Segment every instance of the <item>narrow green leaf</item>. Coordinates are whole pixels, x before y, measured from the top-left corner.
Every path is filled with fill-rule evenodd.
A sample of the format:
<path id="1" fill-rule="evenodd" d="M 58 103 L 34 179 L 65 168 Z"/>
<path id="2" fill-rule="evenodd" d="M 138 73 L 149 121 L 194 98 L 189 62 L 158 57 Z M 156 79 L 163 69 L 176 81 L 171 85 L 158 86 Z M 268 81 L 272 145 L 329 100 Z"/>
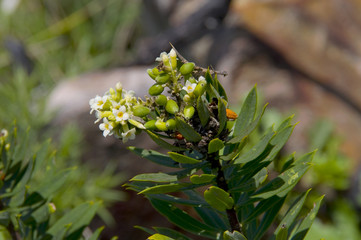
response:
<path id="1" fill-rule="evenodd" d="M 210 186 L 204 193 L 204 199 L 214 208 L 220 211 L 225 211 L 226 209 L 230 209 L 234 206 L 234 201 L 232 197 L 231 197 L 229 193 L 220 188 L 215 186 Z"/>
<path id="2" fill-rule="evenodd" d="M 164 148 L 168 149 L 172 151 L 181 151 L 185 149 L 183 149 L 175 146 L 165 141 L 159 137 L 159 136 L 148 130 L 146 130 L 147 134 L 151 137 L 152 140 L 160 146 Z M 183 133 L 182 134 L 183 136 Z"/>
<path id="3" fill-rule="evenodd" d="M 179 168 L 179 163 L 174 161 L 173 159 L 168 156 L 164 154 L 162 154 L 153 150 L 148 150 L 140 148 L 134 147 L 128 147 L 129 150 L 141 157 L 151 161 L 157 164 L 162 165 L 167 167 L 178 168 Z"/>
<path id="4" fill-rule="evenodd" d="M 212 226 L 207 225 L 190 216 L 185 212 L 167 202 L 150 198 L 150 201 L 154 208 L 171 222 L 181 228 L 196 235 L 213 239 L 215 239 L 218 233 L 216 229 Z"/>
<path id="5" fill-rule="evenodd" d="M 194 142 L 199 142 L 202 138 L 200 134 L 193 129 L 195 128 L 192 127 L 187 123 L 183 120 L 177 117 L 175 118 L 177 126 L 177 130 L 183 135 L 183 137 L 189 141 Z"/>
<path id="6" fill-rule="evenodd" d="M 200 175 L 193 175 L 190 177 L 190 181 L 194 184 L 201 184 L 208 183 L 212 182 L 215 178 L 216 176 L 212 174 L 202 174 Z"/>
<path id="7" fill-rule="evenodd" d="M 208 69 L 205 75 L 205 80 L 206 78 L 207 83 L 215 87 L 216 87 L 216 84 L 213 78 L 210 73 L 209 69 Z"/>
<path id="8" fill-rule="evenodd" d="M 179 163 L 192 164 L 199 163 L 203 161 L 199 160 L 186 156 L 185 155 L 173 152 L 168 152 L 169 156 L 175 161 Z"/>
<path id="9" fill-rule="evenodd" d="M 223 87 L 219 80 L 218 79 L 217 74 L 215 74 L 214 78 L 213 78 L 215 83 L 217 84 L 217 89 L 221 97 L 223 97 L 227 102 L 228 100 L 228 98 L 226 92 Z"/>
<path id="10" fill-rule="evenodd" d="M 170 203 L 186 205 L 186 206 L 201 207 L 210 207 L 208 203 L 207 203 L 203 200 L 199 200 L 185 199 L 181 198 L 166 194 L 150 194 L 152 195 L 148 195 L 152 198 L 165 201 Z"/>
<path id="11" fill-rule="evenodd" d="M 262 219 L 258 228 L 257 228 L 255 237 L 252 239 L 257 240 L 258 240 L 262 238 L 262 237 L 274 220 L 278 214 L 284 202 L 285 198 L 281 198 L 272 208 L 265 213 Z"/>
<path id="12" fill-rule="evenodd" d="M 304 239 L 315 218 L 320 207 L 322 201 L 324 197 L 324 195 L 323 195 L 315 201 L 314 206 L 305 218 L 304 218 L 299 226 L 295 232 L 293 233 L 292 240 L 299 240 Z"/>
<path id="13" fill-rule="evenodd" d="M 211 208 L 208 203 L 206 203 L 203 197 L 197 192 L 193 190 L 188 190 L 183 192 L 188 196 L 190 200 L 203 202 L 202 203 L 202 204 L 197 207 L 193 207 L 203 221 L 207 224 L 211 226 L 213 226 L 220 230 L 225 230 L 230 228 L 228 221 L 220 216 L 217 211 L 216 211 L 212 208 Z M 207 205 L 210 207 L 204 207 L 204 206 L 208 206 Z"/>
<path id="14" fill-rule="evenodd" d="M 172 229 L 163 227 L 154 227 L 155 230 L 159 233 L 170 237 L 177 240 L 191 240 L 191 239 L 181 233 L 178 232 Z"/>
<path id="15" fill-rule="evenodd" d="M 244 235 L 237 231 L 229 232 L 228 230 L 223 233 L 223 240 L 247 240 L 247 239 Z"/>
<path id="16" fill-rule="evenodd" d="M 90 222 L 94 216 L 100 204 L 99 202 L 87 202 L 89 203 L 84 203 L 76 207 L 59 219 L 47 232 L 49 234 L 53 236 L 57 236 L 59 232 L 62 232 L 64 228 L 69 228 L 68 232 L 68 236 L 86 227 Z M 79 235 L 81 236 L 82 231 L 80 231 Z"/>
<path id="17" fill-rule="evenodd" d="M 244 127 L 243 126 L 241 131 L 237 133 L 234 130 L 234 137 L 229 140 L 229 143 L 236 143 L 240 142 L 247 136 L 257 127 L 260 122 L 261 119 L 268 104 L 266 104 L 263 108 L 261 113 L 258 115 L 256 119 L 251 122 L 251 123 Z M 239 119 L 238 117 L 237 120 Z"/>
<path id="18" fill-rule="evenodd" d="M 221 98 L 218 98 L 218 114 L 219 128 L 217 134 L 218 136 L 221 133 L 226 126 L 227 120 L 226 106 L 224 104 Z"/>
<path id="19" fill-rule="evenodd" d="M 158 185 L 150 187 L 149 187 L 138 193 L 139 194 L 161 194 L 165 193 L 176 192 L 183 188 L 184 187 L 188 186 L 191 184 L 183 183 L 173 183 L 169 184 Z"/>
<path id="20" fill-rule="evenodd" d="M 295 167 L 289 169 L 276 178 L 271 181 L 254 194 L 251 198 L 261 198 L 266 199 L 271 197 L 275 195 L 282 197 L 286 195 L 297 183 L 309 168 L 314 154 L 314 151 L 305 155 L 298 161 L 296 163 Z"/>
<path id="21" fill-rule="evenodd" d="M 273 197 L 260 201 L 252 212 L 252 213 L 248 215 L 244 222 L 247 222 L 255 219 L 260 215 L 273 207 L 281 201 L 284 202 L 284 199 L 276 196 L 273 196 Z"/>
<path id="22" fill-rule="evenodd" d="M 268 172 L 267 168 L 262 168 L 262 170 L 260 171 L 247 181 L 241 184 L 230 189 L 230 192 L 248 192 L 256 190 L 260 185 L 261 184 L 266 180 L 268 176 Z"/>
<path id="23" fill-rule="evenodd" d="M 268 130 L 267 132 L 259 142 L 248 151 L 236 158 L 234 162 L 236 164 L 244 164 L 253 160 L 260 156 L 266 149 L 266 148 L 269 144 L 271 140 L 275 135 L 274 131 L 271 128 L 269 132 Z"/>
<path id="24" fill-rule="evenodd" d="M 293 203 L 289 210 L 287 212 L 274 232 L 273 236 L 273 240 L 275 238 L 277 238 L 275 239 L 282 238 L 277 236 L 282 235 L 285 233 L 280 233 L 285 230 L 283 229 L 288 229 L 294 222 L 296 218 L 301 210 L 303 206 L 307 196 L 311 189 L 309 189 L 298 197 Z M 286 236 L 288 235 L 286 232 Z"/>
<path id="25" fill-rule="evenodd" d="M 149 173 L 141 174 L 137 175 L 131 179 L 129 180 L 132 181 L 141 181 L 160 182 L 174 182 L 178 180 L 176 176 L 170 175 L 161 172 L 159 173 Z"/>
<path id="26" fill-rule="evenodd" d="M 153 229 L 148 228 L 141 226 L 136 225 L 135 227 L 134 225 L 134 228 L 139 229 L 147 233 L 152 235 L 156 233 Z"/>
<path id="27" fill-rule="evenodd" d="M 256 85 L 248 94 L 242 106 L 241 110 L 235 123 L 234 136 L 237 136 L 243 132 L 246 127 L 252 122 L 255 116 L 257 109 L 257 90 Z"/>
<path id="28" fill-rule="evenodd" d="M 158 233 L 154 234 L 153 235 L 148 237 L 147 239 L 152 240 L 176 240 L 172 238 Z"/>
<path id="29" fill-rule="evenodd" d="M 201 123 L 203 127 L 206 126 L 209 120 L 210 116 L 209 110 L 208 109 L 206 100 L 204 96 L 199 96 L 197 100 L 197 109 L 198 115 L 200 119 Z"/>
<path id="30" fill-rule="evenodd" d="M 212 139 L 209 143 L 208 148 L 208 153 L 212 153 L 216 152 L 220 150 L 224 147 L 224 145 L 223 141 L 218 138 L 214 138 L 216 139 Z"/>
<path id="31" fill-rule="evenodd" d="M 96 240 L 100 239 L 100 235 L 104 228 L 104 226 L 103 226 L 101 227 L 100 227 L 94 232 L 93 233 L 89 239 L 87 240 Z"/>

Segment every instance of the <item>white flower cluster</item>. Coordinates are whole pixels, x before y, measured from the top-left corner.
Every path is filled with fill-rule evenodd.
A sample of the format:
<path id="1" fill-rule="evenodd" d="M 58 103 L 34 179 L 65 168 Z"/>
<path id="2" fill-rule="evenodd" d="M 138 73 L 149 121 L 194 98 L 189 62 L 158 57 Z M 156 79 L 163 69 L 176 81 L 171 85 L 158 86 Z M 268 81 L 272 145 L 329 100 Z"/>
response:
<path id="1" fill-rule="evenodd" d="M 118 83 L 115 90 L 111 88 L 104 96 L 97 96 L 89 101 L 89 104 L 91 109 L 90 113 L 95 112 L 97 119 L 95 122 L 96 123 L 102 120 L 104 121 L 98 126 L 103 132 L 103 137 L 114 135 L 119 138 L 124 142 L 126 142 L 135 138 L 136 128 L 128 122 L 133 115 L 132 110 L 133 106 L 137 104 L 137 100 L 134 96 L 134 91 L 127 91 L 123 90 L 121 85 L 122 84 Z"/>

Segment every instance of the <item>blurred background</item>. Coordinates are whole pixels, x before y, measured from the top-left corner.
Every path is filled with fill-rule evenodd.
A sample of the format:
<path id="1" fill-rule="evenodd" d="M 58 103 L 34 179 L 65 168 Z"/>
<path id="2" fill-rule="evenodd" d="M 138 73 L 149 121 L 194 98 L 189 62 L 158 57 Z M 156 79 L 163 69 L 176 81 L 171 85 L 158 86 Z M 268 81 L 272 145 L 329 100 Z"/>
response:
<path id="1" fill-rule="evenodd" d="M 301 191 L 312 185 L 315 196 L 327 194 L 319 215 L 307 239 L 361 239 L 361 195 L 360 191 L 361 133 L 361 0 L 182 0 L 26 0 L 0 0 L 0 127 L 9 127 L 16 120 L 18 127 L 24 129 L 31 128 L 31 143 L 35 149 L 43 141 L 51 137 L 58 167 L 78 166 L 77 170 L 69 177 L 67 187 L 54 199 L 59 209 L 67 210 L 83 200 L 102 199 L 104 205 L 92 223 L 92 227 L 106 226 L 102 236 L 104 240 L 116 235 L 121 239 L 145 239 L 147 235 L 133 226 L 171 226 L 165 219 L 154 211 L 145 199 L 121 188 L 125 181 L 138 173 L 160 171 L 159 167 L 136 157 L 125 148 L 130 145 L 157 149 L 144 134 L 126 145 L 112 138 L 104 138 L 94 122 L 94 116 L 89 115 L 89 99 L 101 94 L 120 81 L 126 89 L 133 89 L 140 97 L 144 96 L 152 83 L 145 70 L 154 66 L 154 60 L 161 52 L 170 50 L 170 41 L 186 59 L 204 67 L 211 66 L 216 70 L 227 71 L 228 76 L 220 78 L 236 111 L 245 95 L 256 83 L 261 95 L 260 104 L 270 103 L 261 127 L 266 127 L 294 113 L 297 126 L 288 144 L 279 157 L 280 159 L 297 150 L 297 157 L 318 147 L 313 167 L 297 189 Z"/>

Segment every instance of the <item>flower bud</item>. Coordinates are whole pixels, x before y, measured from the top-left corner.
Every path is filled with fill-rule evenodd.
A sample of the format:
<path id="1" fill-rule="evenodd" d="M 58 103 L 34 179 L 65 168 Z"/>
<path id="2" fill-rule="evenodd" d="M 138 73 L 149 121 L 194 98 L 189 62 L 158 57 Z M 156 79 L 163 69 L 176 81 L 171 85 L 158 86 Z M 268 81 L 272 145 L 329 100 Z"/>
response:
<path id="1" fill-rule="evenodd" d="M 156 76 L 155 80 L 156 80 L 158 84 L 164 84 L 168 82 L 170 78 L 170 77 L 167 73 L 163 73 L 161 74 L 157 76 Z"/>
<path id="2" fill-rule="evenodd" d="M 156 129 L 155 122 L 156 124 L 156 120 L 151 120 L 147 122 L 144 124 L 144 127 L 149 130 L 155 130 Z"/>
<path id="3" fill-rule="evenodd" d="M 187 120 L 192 118 L 195 112 L 195 108 L 193 106 L 189 105 L 185 106 L 183 113 L 184 111 L 184 116 L 186 120 L 187 118 Z"/>
<path id="4" fill-rule="evenodd" d="M 183 100 L 183 101 L 187 103 L 191 103 L 192 99 L 188 94 L 184 95 Z"/>
<path id="5" fill-rule="evenodd" d="M 175 51 L 173 50 L 175 49 L 171 49 L 171 51 L 169 53 L 170 60 L 172 69 L 176 69 L 177 65 L 177 55 Z"/>
<path id="6" fill-rule="evenodd" d="M 197 83 L 197 81 L 194 77 L 190 77 L 187 81 L 189 81 L 191 83 Z"/>
<path id="7" fill-rule="evenodd" d="M 122 84 L 119 82 L 118 82 L 115 87 L 116 89 L 116 91 L 121 92 L 123 88 L 122 89 Z"/>
<path id="8" fill-rule="evenodd" d="M 173 119 L 169 119 L 168 121 L 167 119 L 166 125 L 169 130 L 174 130 L 176 127 L 176 121 Z"/>
<path id="9" fill-rule="evenodd" d="M 149 108 L 142 105 L 138 105 L 134 107 L 133 110 L 133 114 L 138 117 L 143 117 L 149 114 L 150 113 L 150 109 Z"/>
<path id="10" fill-rule="evenodd" d="M 204 81 L 203 79 L 199 81 L 193 92 L 197 97 L 202 95 L 205 91 L 205 87 L 207 83 L 205 79 Z"/>
<path id="11" fill-rule="evenodd" d="M 154 84 L 154 85 L 150 87 L 148 91 L 151 96 L 156 96 L 160 94 L 164 91 L 164 87 L 163 86 L 158 84 Z"/>
<path id="12" fill-rule="evenodd" d="M 162 120 L 158 120 L 155 122 L 155 126 L 158 130 L 163 131 L 167 131 L 168 129 L 165 122 Z"/>
<path id="13" fill-rule="evenodd" d="M 166 104 L 166 107 L 165 108 L 168 113 L 173 114 L 177 113 L 179 111 L 179 107 L 177 103 L 173 100 L 168 100 Z"/>
<path id="14" fill-rule="evenodd" d="M 162 61 L 166 70 L 171 70 L 171 67 L 169 59 L 168 54 L 164 53 L 165 54 L 161 54 Z"/>
<path id="15" fill-rule="evenodd" d="M 184 64 L 180 67 L 180 71 L 182 75 L 187 75 L 191 73 L 194 69 L 195 65 L 193 62 L 189 62 Z"/>
<path id="16" fill-rule="evenodd" d="M 155 80 L 155 79 L 157 76 L 153 73 L 152 69 L 147 69 L 147 72 L 150 77 Z"/>
<path id="17" fill-rule="evenodd" d="M 166 96 L 162 94 L 160 95 L 158 95 L 155 100 L 156 103 L 161 106 L 165 106 L 167 102 L 168 101 Z"/>
<path id="18" fill-rule="evenodd" d="M 128 122 L 139 129 L 146 129 L 146 127 L 141 123 L 133 119 L 129 119 Z"/>

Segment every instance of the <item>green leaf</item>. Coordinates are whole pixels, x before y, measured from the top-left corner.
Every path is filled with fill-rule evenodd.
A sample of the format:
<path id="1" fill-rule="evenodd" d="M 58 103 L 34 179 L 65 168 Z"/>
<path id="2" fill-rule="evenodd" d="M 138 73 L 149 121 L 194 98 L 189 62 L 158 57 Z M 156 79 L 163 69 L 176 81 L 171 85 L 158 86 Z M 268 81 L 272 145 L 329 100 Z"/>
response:
<path id="1" fill-rule="evenodd" d="M 246 98 L 242 106 L 241 110 L 235 123 L 234 133 L 234 137 L 240 135 L 253 120 L 255 116 L 257 109 L 257 90 L 256 85 L 249 93 Z"/>
<path id="2" fill-rule="evenodd" d="M 212 174 L 202 174 L 200 175 L 193 175 L 190 177 L 190 181 L 194 184 L 201 184 L 208 183 L 212 182 L 215 178 L 216 176 Z"/>
<path id="3" fill-rule="evenodd" d="M 260 171 L 247 181 L 230 189 L 230 192 L 248 192 L 256 190 L 260 185 L 261 184 L 266 180 L 268 176 L 268 172 L 267 168 L 262 168 L 262 170 Z"/>
<path id="4" fill-rule="evenodd" d="M 208 69 L 205 75 L 205 80 L 206 78 L 207 83 L 215 87 L 216 87 L 216 83 L 210 73 L 209 69 Z"/>
<path id="5" fill-rule="evenodd" d="M 169 237 L 158 233 L 154 234 L 153 235 L 148 237 L 147 239 L 152 240 L 176 240 L 174 239 Z"/>
<path id="6" fill-rule="evenodd" d="M 177 240 L 191 240 L 191 239 L 184 235 L 172 229 L 163 227 L 154 227 L 154 228 L 158 233 L 163 234 L 167 236 L 171 237 Z"/>
<path id="7" fill-rule="evenodd" d="M 186 156 L 185 155 L 173 152 L 168 152 L 169 156 L 175 161 L 179 163 L 189 164 L 193 164 L 202 162 L 203 161 L 199 160 Z"/>
<path id="8" fill-rule="evenodd" d="M 203 197 L 197 192 L 193 190 L 188 190 L 183 192 L 188 196 L 190 200 L 203 202 L 198 207 L 194 207 L 195 210 L 203 221 L 207 224 L 215 227 L 218 229 L 223 231 L 230 228 L 228 221 L 223 218 L 219 216 L 218 212 L 211 208 L 210 207 L 208 203 L 206 203 Z M 205 207 L 205 206 L 209 206 L 209 207 Z"/>
<path id="9" fill-rule="evenodd" d="M 179 163 L 175 162 L 173 159 L 168 156 L 164 154 L 162 154 L 153 150 L 147 150 L 135 147 L 128 147 L 129 150 L 141 157 L 149 160 L 157 164 L 162 165 L 167 167 L 178 168 L 179 168 Z"/>
<path id="10" fill-rule="evenodd" d="M 271 197 L 275 195 L 282 197 L 286 195 L 297 183 L 309 168 L 314 154 L 316 152 L 312 152 L 305 155 L 298 161 L 296 163 L 295 167 L 291 168 L 287 170 L 279 176 L 271 181 L 254 194 L 251 198 L 259 198 L 266 199 Z"/>
<path id="11" fill-rule="evenodd" d="M 306 199 L 307 196 L 311 189 L 309 189 L 297 198 L 287 212 L 274 232 L 273 236 L 273 240 L 274 238 L 279 239 L 283 239 L 282 237 L 284 229 L 288 230 L 289 227 L 291 227 L 302 208 Z M 288 236 L 288 234 L 286 231 L 286 236 Z"/>
<path id="12" fill-rule="evenodd" d="M 284 199 L 276 196 L 273 196 L 273 197 L 260 201 L 252 212 L 248 215 L 244 221 L 244 222 L 248 222 L 255 219 L 260 215 L 273 207 L 281 201 L 282 202 L 284 202 Z"/>
<path id="13" fill-rule="evenodd" d="M 282 225 L 277 235 L 276 234 L 276 239 L 274 240 L 287 240 L 288 238 L 288 228 L 286 226 Z"/>
<path id="14" fill-rule="evenodd" d="M 304 239 L 315 218 L 320 207 L 322 201 L 324 197 L 324 195 L 323 195 L 315 201 L 314 206 L 308 214 L 302 221 L 298 228 L 297 229 L 292 235 L 292 240 L 299 240 Z"/>
<path id="15" fill-rule="evenodd" d="M 215 186 L 210 186 L 204 193 L 204 199 L 214 208 L 220 211 L 225 211 L 226 209 L 230 209 L 234 206 L 234 201 L 232 197 L 231 197 L 229 193 L 220 188 Z"/>
<path id="16" fill-rule="evenodd" d="M 169 175 L 165 173 L 161 173 L 152 173 L 140 174 L 129 180 L 132 181 L 142 181 L 159 182 L 174 182 L 178 180 L 177 177 L 178 176 Z"/>
<path id="17" fill-rule="evenodd" d="M 243 126 L 241 131 L 236 133 L 235 130 L 233 136 L 235 136 L 228 141 L 230 143 L 236 143 L 240 142 L 247 136 L 257 127 L 260 122 L 261 119 L 268 104 L 266 104 L 263 108 L 261 113 L 257 116 L 258 117 L 246 126 L 244 128 Z M 238 116 L 237 121 L 239 118 Z"/>
<path id="18" fill-rule="evenodd" d="M 183 183 L 173 183 L 169 184 L 158 185 L 150 187 L 149 187 L 138 193 L 139 194 L 160 194 L 172 192 L 176 192 L 183 188 L 184 187 L 188 186 L 191 184 Z"/>
<path id="19" fill-rule="evenodd" d="M 218 79 L 217 75 L 216 73 L 214 79 L 213 77 L 215 84 L 216 82 L 218 93 L 219 91 L 220 96 L 224 98 L 227 102 L 228 100 L 226 92 Z"/>
<path id="20" fill-rule="evenodd" d="M 187 123 L 181 119 L 177 117 L 175 118 L 177 126 L 177 130 L 182 134 L 185 139 L 191 142 L 199 142 L 202 138 L 200 134 L 193 129 L 195 128 L 192 127 Z"/>
<path id="21" fill-rule="evenodd" d="M 260 156 L 266 149 L 269 144 L 271 140 L 275 135 L 274 131 L 272 129 L 266 133 L 260 141 L 248 151 L 236 158 L 234 162 L 236 164 L 244 164 L 253 160 Z"/>
<path id="22" fill-rule="evenodd" d="M 218 98 L 218 114 L 219 128 L 217 134 L 218 136 L 221 133 L 226 126 L 227 118 L 226 107 L 223 102 L 221 98 Z"/>
<path id="23" fill-rule="evenodd" d="M 276 217 L 284 202 L 285 198 L 281 198 L 272 208 L 265 213 L 258 228 L 257 228 L 255 237 L 251 239 L 259 240 L 264 234 L 272 223 Z"/>
<path id="24" fill-rule="evenodd" d="M 166 194 L 151 194 L 150 197 L 152 198 L 161 200 L 166 201 L 170 203 L 180 204 L 190 206 L 206 207 L 210 207 L 208 203 L 206 203 L 203 199 L 199 200 L 185 199 L 181 198 Z"/>
<path id="25" fill-rule="evenodd" d="M 69 228 L 67 236 L 71 235 L 73 233 L 79 232 L 78 237 L 81 237 L 82 229 L 89 225 L 90 222 L 94 216 L 100 204 L 99 202 L 87 202 L 89 203 L 84 203 L 76 207 L 66 214 L 55 223 L 47 232 L 49 235 L 56 236 L 65 229 Z M 76 236 L 73 235 L 74 239 L 77 239 Z"/>
<path id="26" fill-rule="evenodd" d="M 247 240 L 247 239 L 244 235 L 237 231 L 229 232 L 228 230 L 223 233 L 223 240 Z"/>
<path id="27" fill-rule="evenodd" d="M 101 227 L 100 227 L 94 232 L 93 233 L 89 239 L 87 240 L 96 240 L 100 239 L 100 235 L 104 228 L 104 226 L 103 226 Z"/>
<path id="28" fill-rule="evenodd" d="M 156 233 L 153 229 L 148 228 L 141 226 L 136 225 L 135 227 L 134 225 L 134 228 L 139 229 L 149 234 L 153 234 L 152 235 Z"/>
<path id="29" fill-rule="evenodd" d="M 197 100 L 197 109 L 198 115 L 200 119 L 201 123 L 203 127 L 206 126 L 209 120 L 210 116 L 209 110 L 208 109 L 206 100 L 204 96 L 199 96 Z"/>
<path id="30" fill-rule="evenodd" d="M 165 141 L 159 137 L 159 136 L 148 130 L 146 130 L 147 134 L 151 137 L 152 140 L 160 146 L 164 148 L 168 149 L 172 151 L 183 151 L 184 149 L 175 146 Z"/>
<path id="31" fill-rule="evenodd" d="M 185 212 L 174 206 L 165 201 L 150 198 L 150 202 L 157 211 L 164 216 L 171 222 L 181 228 L 198 236 L 210 238 L 214 240 L 219 232 L 212 226 L 205 224 L 190 216 Z"/>
<path id="32" fill-rule="evenodd" d="M 212 139 L 209 143 L 208 148 L 208 153 L 212 153 L 216 152 L 220 150 L 224 147 L 224 145 L 223 141 L 218 138 L 214 138 L 216 139 Z"/>

